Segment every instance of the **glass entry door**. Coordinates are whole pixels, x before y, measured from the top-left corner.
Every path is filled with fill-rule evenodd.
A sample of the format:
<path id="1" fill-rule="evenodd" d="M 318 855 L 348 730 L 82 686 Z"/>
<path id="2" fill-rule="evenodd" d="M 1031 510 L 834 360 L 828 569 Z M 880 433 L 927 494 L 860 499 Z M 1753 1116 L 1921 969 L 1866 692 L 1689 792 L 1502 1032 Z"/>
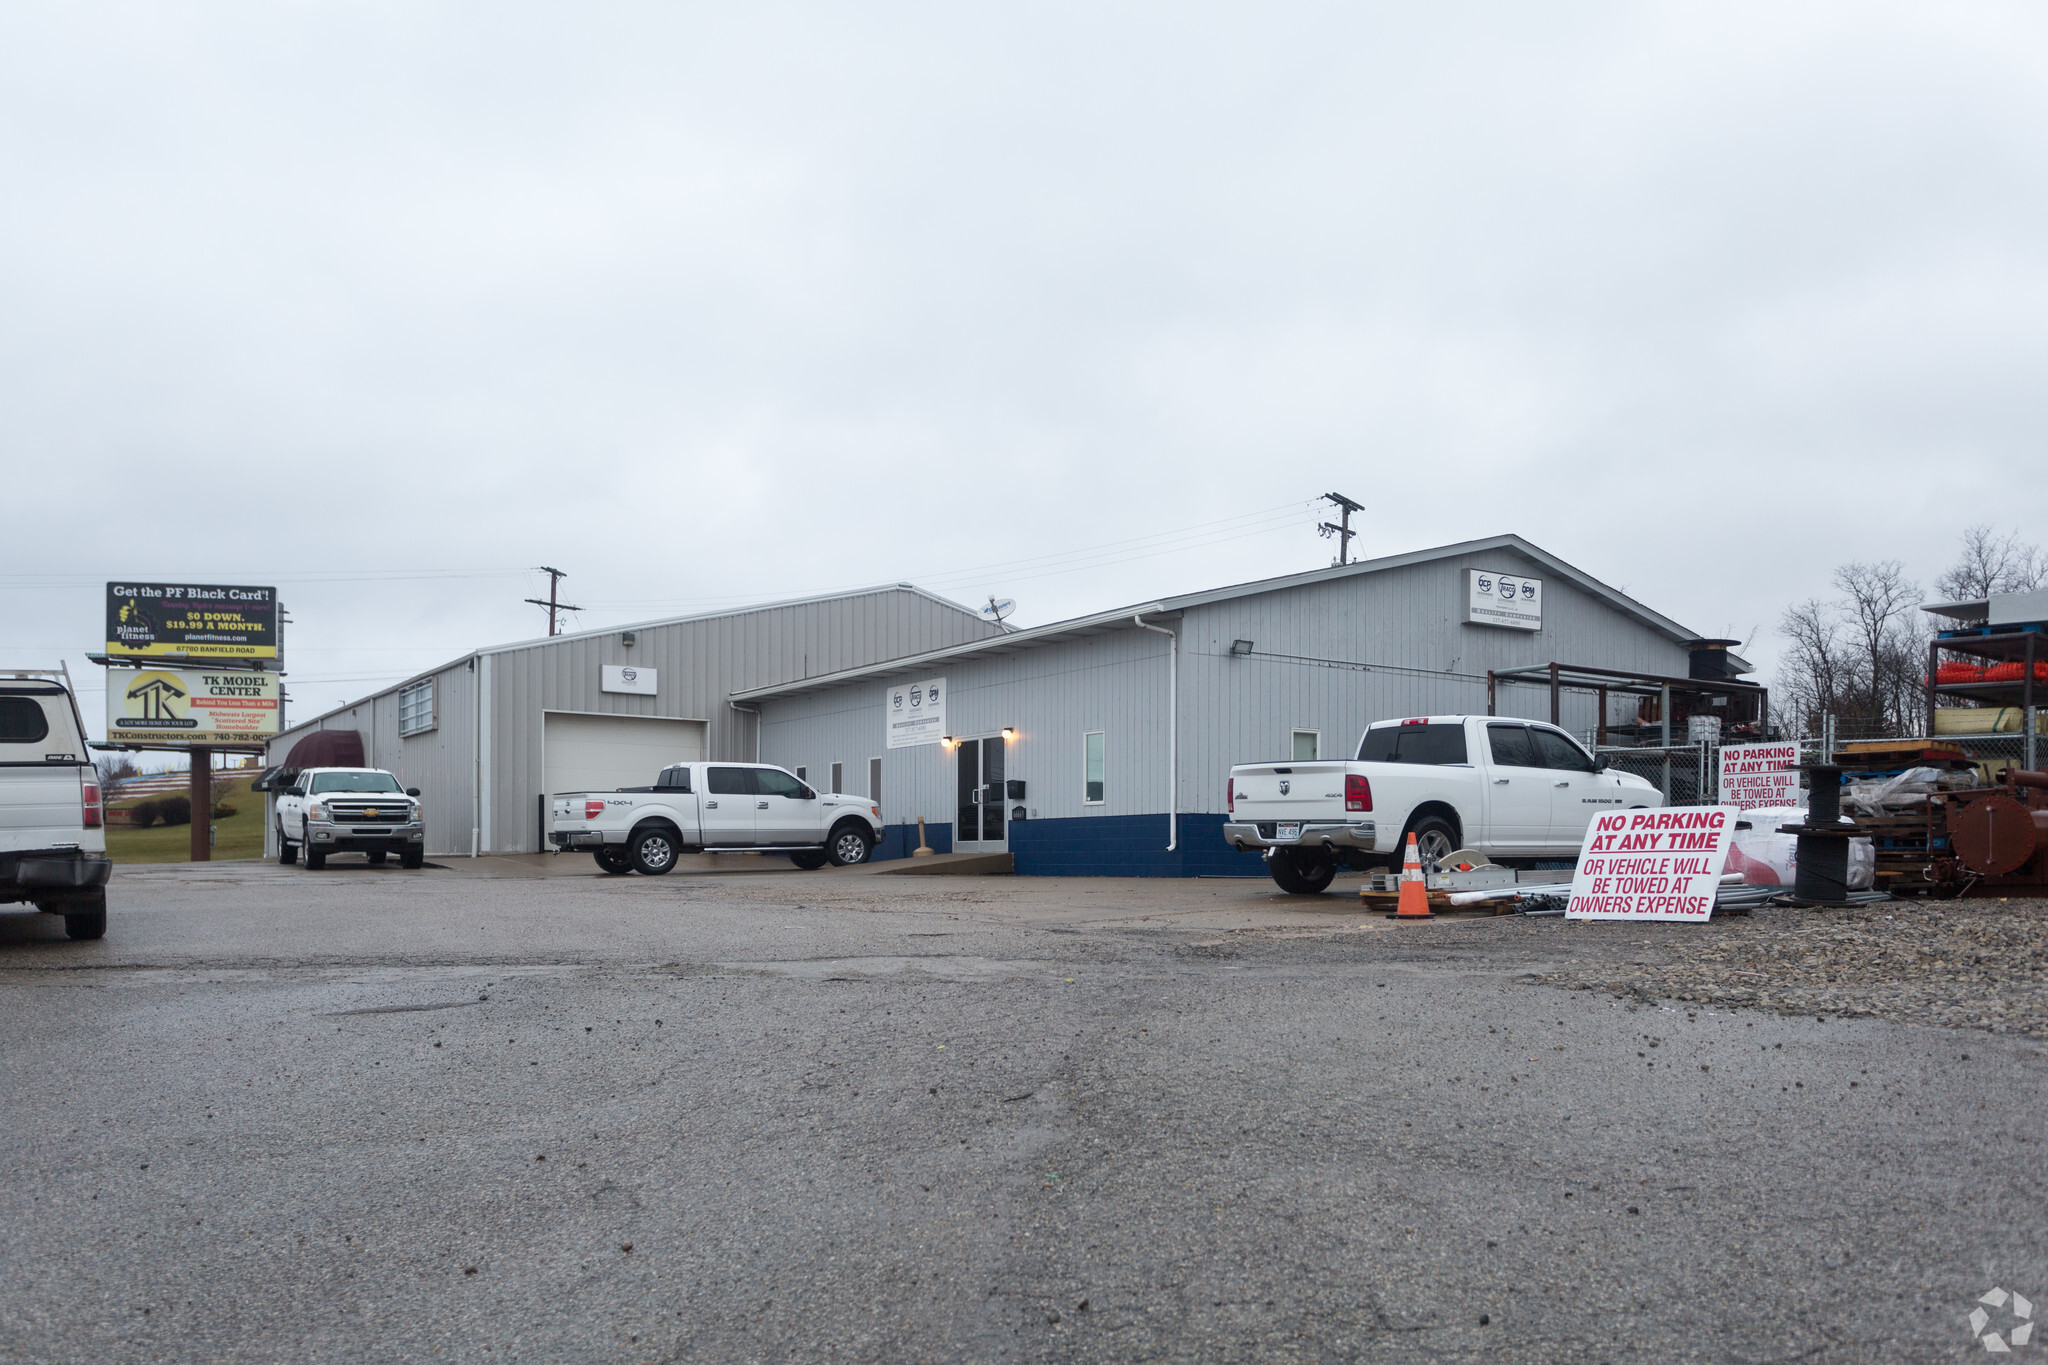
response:
<path id="1" fill-rule="evenodd" d="M 953 842 L 964 851 L 988 851 L 1004 844 L 1005 785 L 1004 780 L 1005 740 L 999 735 L 959 741 L 956 750 L 957 772 L 957 810 Z"/>

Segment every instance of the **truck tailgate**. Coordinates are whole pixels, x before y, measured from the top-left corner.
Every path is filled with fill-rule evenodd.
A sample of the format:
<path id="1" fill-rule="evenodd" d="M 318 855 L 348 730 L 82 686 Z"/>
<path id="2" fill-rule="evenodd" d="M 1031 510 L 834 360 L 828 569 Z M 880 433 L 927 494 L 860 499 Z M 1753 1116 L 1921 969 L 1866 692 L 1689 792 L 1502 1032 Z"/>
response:
<path id="1" fill-rule="evenodd" d="M 1232 769 L 1234 804 L 1231 818 L 1240 821 L 1345 820 L 1344 781 L 1347 765 L 1340 761 L 1326 761 L 1240 766 Z"/>

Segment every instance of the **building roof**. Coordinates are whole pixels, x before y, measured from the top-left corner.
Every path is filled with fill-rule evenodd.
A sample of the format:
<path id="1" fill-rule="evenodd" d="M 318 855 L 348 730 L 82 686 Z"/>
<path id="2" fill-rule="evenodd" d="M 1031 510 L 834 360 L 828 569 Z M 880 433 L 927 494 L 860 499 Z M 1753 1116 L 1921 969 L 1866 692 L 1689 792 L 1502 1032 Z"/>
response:
<path id="1" fill-rule="evenodd" d="M 509 653 L 530 648 L 544 647 L 628 631 L 687 624 L 801 606 L 849 599 L 895 591 L 906 591 L 979 620 L 983 619 L 977 611 L 910 583 L 899 582 L 747 605 L 739 607 L 607 626 L 602 628 L 544 636 L 473 650 L 442 664 L 423 669 L 385 687 L 301 721 L 294 722 L 279 733 L 286 734 L 352 709 L 480 657 Z"/>
<path id="2" fill-rule="evenodd" d="M 950 660 L 1016 652 L 1050 642 L 1132 626 L 1134 616 L 1175 613 L 1209 604 L 1366 575 L 1491 550 L 1511 549 L 1541 564 L 1548 573 L 1565 580 L 1681 644 L 1699 638 L 1697 634 L 1560 559 L 1516 534 L 1505 534 L 1308 572 L 1259 580 L 1136 604 L 908 657 L 736 692 L 731 699 L 740 702 L 817 692 L 846 682 L 882 676 L 898 676 Z M 1748 664 L 1731 655 L 1745 672 Z"/>

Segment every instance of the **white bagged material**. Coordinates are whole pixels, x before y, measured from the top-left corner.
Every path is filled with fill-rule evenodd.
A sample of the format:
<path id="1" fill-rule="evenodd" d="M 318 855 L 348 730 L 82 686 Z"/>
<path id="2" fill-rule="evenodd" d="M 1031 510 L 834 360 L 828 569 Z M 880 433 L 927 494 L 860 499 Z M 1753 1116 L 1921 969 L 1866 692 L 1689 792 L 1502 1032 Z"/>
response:
<path id="1" fill-rule="evenodd" d="M 1797 864 L 1796 836 L 1778 833 L 1779 826 L 1805 823 L 1807 813 L 1803 805 L 1745 810 L 1735 832 L 1726 865 L 1727 872 L 1741 874 L 1748 885 L 1781 885 L 1789 890 L 1795 880 Z M 1865 836 L 1849 841 L 1847 884 L 1851 890 L 1869 890 L 1875 885 L 1875 854 L 1873 841 Z M 1841 823 L 1854 824 L 1846 816 Z"/>

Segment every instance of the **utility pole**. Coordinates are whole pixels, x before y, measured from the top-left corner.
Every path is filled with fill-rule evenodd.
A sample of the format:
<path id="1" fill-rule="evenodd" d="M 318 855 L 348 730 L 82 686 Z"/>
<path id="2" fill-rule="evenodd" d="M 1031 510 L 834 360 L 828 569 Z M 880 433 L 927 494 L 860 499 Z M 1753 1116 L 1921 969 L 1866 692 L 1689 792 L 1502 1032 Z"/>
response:
<path id="1" fill-rule="evenodd" d="M 560 579 L 567 576 L 565 571 L 546 566 L 537 566 L 538 571 L 550 574 L 550 595 L 548 599 L 523 599 L 528 603 L 546 608 L 549 615 L 549 636 L 553 637 L 558 633 L 557 622 L 557 612 L 581 611 L 582 607 L 558 602 L 558 584 Z"/>
<path id="2" fill-rule="evenodd" d="M 1321 523 L 1318 528 L 1319 534 L 1325 538 L 1335 535 L 1340 539 L 1340 552 L 1337 563 L 1343 565 L 1349 562 L 1348 549 L 1351 538 L 1356 534 L 1350 527 L 1351 512 L 1364 510 L 1362 505 L 1339 493 L 1332 492 L 1321 496 L 1320 500 L 1332 502 L 1340 511 L 1341 524 Z"/>

